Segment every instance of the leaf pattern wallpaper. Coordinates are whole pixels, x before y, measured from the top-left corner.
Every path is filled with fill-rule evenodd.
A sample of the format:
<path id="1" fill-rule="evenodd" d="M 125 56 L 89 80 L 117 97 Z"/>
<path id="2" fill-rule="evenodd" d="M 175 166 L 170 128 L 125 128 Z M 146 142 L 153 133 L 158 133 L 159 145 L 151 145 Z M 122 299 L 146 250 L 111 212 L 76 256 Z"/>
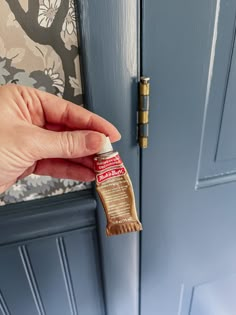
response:
<path id="1" fill-rule="evenodd" d="M 0 0 L 0 85 L 10 83 L 30 86 L 57 95 L 73 102 L 79 105 L 83 105 L 83 101 L 80 66 L 79 45 L 79 37 L 77 31 L 77 20 L 74 0 Z M 0 205 L 3 206 L 7 204 L 51 196 L 89 188 L 91 184 L 69 180 L 55 179 L 48 176 L 43 176 L 31 175 L 26 178 L 18 181 L 16 184 L 3 194 L 0 194 Z"/>

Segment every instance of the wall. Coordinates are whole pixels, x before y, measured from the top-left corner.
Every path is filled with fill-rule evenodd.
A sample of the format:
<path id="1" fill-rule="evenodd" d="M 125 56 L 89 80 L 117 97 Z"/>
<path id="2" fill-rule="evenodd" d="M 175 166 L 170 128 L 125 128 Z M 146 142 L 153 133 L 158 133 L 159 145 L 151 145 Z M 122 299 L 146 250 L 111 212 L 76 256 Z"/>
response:
<path id="1" fill-rule="evenodd" d="M 57 95 L 73 102 L 79 105 L 83 105 L 82 85 L 81 81 L 79 47 L 77 29 L 77 16 L 73 0 L 41 0 L 37 1 L 17 0 L 0 0 L 1 9 L 0 30 L 0 85 L 11 83 L 30 86 Z M 56 179 L 46 176 L 31 175 L 24 179 L 18 181 L 13 187 L 3 194 L 0 195 L 0 205 L 30 200 L 69 192 L 88 188 L 90 184 L 68 180 Z"/>

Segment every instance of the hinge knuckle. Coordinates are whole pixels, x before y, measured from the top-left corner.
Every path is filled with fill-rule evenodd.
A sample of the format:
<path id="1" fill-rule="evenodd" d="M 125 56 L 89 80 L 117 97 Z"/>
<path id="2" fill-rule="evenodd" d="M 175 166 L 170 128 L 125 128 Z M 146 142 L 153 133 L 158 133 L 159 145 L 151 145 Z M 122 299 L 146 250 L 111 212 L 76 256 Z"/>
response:
<path id="1" fill-rule="evenodd" d="M 148 144 L 148 137 L 149 117 L 149 105 L 150 85 L 150 78 L 146 77 L 142 77 L 140 78 L 139 89 L 139 108 L 138 123 L 138 127 L 139 131 L 138 132 L 139 144 L 141 148 L 147 148 Z"/>

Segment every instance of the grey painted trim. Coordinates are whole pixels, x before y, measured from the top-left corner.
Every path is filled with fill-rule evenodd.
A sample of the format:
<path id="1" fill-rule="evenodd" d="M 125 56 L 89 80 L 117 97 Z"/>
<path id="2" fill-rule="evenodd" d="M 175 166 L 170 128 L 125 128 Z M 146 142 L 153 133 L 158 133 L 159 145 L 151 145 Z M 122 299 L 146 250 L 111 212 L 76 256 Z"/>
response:
<path id="1" fill-rule="evenodd" d="M 96 207 L 96 201 L 91 191 L 87 190 L 88 191 L 69 193 L 65 195 L 58 196 L 31 201 L 7 205 L 0 211 L 0 245 L 11 243 L 53 234 L 84 227 L 95 225 L 96 221 L 95 213 Z"/>

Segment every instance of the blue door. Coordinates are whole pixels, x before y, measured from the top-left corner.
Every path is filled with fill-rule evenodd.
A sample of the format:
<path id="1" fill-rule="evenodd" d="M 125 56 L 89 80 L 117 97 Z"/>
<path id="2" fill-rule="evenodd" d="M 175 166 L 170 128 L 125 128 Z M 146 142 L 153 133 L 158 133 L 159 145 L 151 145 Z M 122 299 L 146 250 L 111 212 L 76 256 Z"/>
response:
<path id="1" fill-rule="evenodd" d="M 160 0 L 143 0 L 142 60 L 143 74 L 151 77 L 150 116 L 150 146 L 142 155 L 142 214 L 143 230 L 141 244 L 141 315 L 236 315 L 236 181 L 236 122 L 236 69 L 235 26 L 236 2 L 232 0 L 225 1 L 217 0 L 180 1 Z"/>

